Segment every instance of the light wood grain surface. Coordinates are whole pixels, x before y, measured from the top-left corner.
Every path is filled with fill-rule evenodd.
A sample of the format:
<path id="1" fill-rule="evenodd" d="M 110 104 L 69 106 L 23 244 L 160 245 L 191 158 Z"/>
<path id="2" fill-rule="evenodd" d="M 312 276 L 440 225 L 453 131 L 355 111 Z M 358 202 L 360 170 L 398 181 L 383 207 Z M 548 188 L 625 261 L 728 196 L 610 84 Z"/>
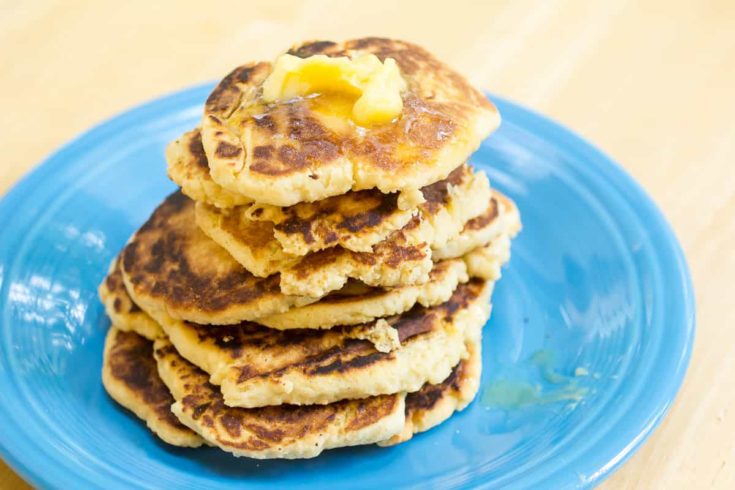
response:
<path id="1" fill-rule="evenodd" d="M 445 2 L 377 0 L 359 2 L 319 1 L 148 2 L 0 1 L 0 149 L 0 195 L 45 156 L 79 132 L 132 105 L 199 82 L 216 79 L 244 60 L 270 58 L 293 42 L 314 38 L 342 39 L 366 35 L 395 36 L 420 43 L 469 76 L 477 85 L 532 107 L 573 128 L 618 160 L 648 191 L 672 223 L 687 254 L 697 292 L 698 328 L 693 358 L 684 386 L 669 416 L 639 452 L 604 484 L 604 488 L 647 489 L 735 488 L 735 310 L 733 301 L 735 266 L 735 2 L 726 0 L 687 1 L 569 1 Z M 21 480 L 0 461 L 0 489 L 24 488 Z"/>

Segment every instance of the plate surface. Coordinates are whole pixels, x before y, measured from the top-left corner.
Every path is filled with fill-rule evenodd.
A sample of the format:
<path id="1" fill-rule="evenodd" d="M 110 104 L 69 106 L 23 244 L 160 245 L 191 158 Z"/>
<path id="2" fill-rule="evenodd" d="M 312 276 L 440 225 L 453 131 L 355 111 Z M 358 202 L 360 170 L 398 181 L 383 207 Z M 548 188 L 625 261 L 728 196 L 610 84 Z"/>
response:
<path id="1" fill-rule="evenodd" d="M 488 173 L 494 186 L 517 200 L 525 228 L 513 244 L 513 257 L 494 293 L 494 311 L 484 336 L 484 369 L 481 391 L 475 403 L 442 425 L 395 448 L 364 447 L 335 450 L 309 461 L 259 461 L 236 459 L 215 449 L 180 450 L 158 442 L 136 418 L 115 404 L 104 392 L 100 379 L 103 339 L 109 324 L 95 293 L 110 261 L 131 234 L 174 187 L 165 176 L 164 144 L 198 123 L 202 102 L 212 87 L 207 85 L 180 92 L 133 109 L 91 130 L 61 149 L 8 193 L 0 203 L 0 446 L 3 458 L 35 486 L 53 488 L 180 488 L 375 488 L 424 487 L 584 488 L 600 482 L 635 450 L 661 420 L 672 401 L 685 373 L 695 330 L 692 286 L 681 250 L 664 219 L 637 184 L 604 155 L 559 125 L 509 102 L 495 99 L 505 121 L 473 157 L 471 162 Z"/>

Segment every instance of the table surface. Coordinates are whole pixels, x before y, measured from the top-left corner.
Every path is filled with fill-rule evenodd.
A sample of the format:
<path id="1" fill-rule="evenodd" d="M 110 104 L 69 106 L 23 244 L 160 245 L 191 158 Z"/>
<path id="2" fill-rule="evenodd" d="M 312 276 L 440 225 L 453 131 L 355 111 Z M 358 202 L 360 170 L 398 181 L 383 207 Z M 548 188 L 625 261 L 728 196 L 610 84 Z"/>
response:
<path id="1" fill-rule="evenodd" d="M 0 90 L 2 94 L 0 195 L 47 154 L 83 130 L 132 105 L 204 81 L 218 79 L 243 61 L 271 58 L 292 43 L 313 38 L 338 39 L 374 35 L 402 38 L 422 44 L 465 74 L 479 86 L 527 105 L 576 130 L 620 162 L 648 191 L 670 220 L 688 257 L 696 289 L 698 315 L 697 338 L 687 379 L 669 415 L 637 454 L 606 482 L 603 488 L 735 488 L 735 391 L 732 379 L 735 367 L 735 308 L 726 294 L 735 273 L 735 176 L 731 167 L 735 159 L 735 2 L 725 0 L 687 1 L 564 1 L 446 2 L 371 0 L 359 5 L 340 1 L 160 2 L 109 2 L 0 0 Z M 21 480 L 0 461 L 0 489 L 25 488 Z"/>

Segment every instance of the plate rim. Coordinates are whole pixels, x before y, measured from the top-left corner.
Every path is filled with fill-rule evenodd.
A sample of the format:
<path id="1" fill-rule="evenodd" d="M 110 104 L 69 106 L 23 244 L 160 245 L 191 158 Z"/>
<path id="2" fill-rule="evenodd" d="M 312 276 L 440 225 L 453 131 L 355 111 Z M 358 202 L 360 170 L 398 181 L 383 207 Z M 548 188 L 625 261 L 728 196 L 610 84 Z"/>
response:
<path id="1" fill-rule="evenodd" d="M 609 445 L 603 448 L 608 463 L 593 473 L 591 478 L 577 482 L 578 486 L 585 488 L 599 484 L 606 479 L 638 450 L 665 418 L 676 399 L 689 366 L 695 339 L 696 321 L 696 308 L 693 282 L 682 247 L 672 227 L 657 204 L 635 179 L 618 163 L 597 147 L 572 130 L 555 120 L 523 105 L 506 98 L 487 93 L 491 100 L 501 106 L 512 107 L 515 116 L 520 115 L 525 122 L 532 122 L 532 131 L 555 136 L 555 145 L 570 151 L 590 155 L 595 171 L 605 174 L 631 193 L 630 199 L 645 205 L 646 219 L 653 220 L 661 232 L 656 238 L 656 242 L 663 242 L 668 248 L 665 257 L 674 264 L 675 269 L 665 269 L 663 273 L 678 280 L 677 290 L 683 315 L 677 328 L 683 336 L 681 353 L 675 371 L 666 378 L 664 392 L 659 398 L 658 410 L 650 414 L 649 422 L 638 431 L 623 448 L 614 448 Z M 118 126 L 123 126 L 130 120 L 145 117 L 146 113 L 162 111 L 170 105 L 181 105 L 179 101 L 212 88 L 214 82 L 205 82 L 149 99 L 130 108 L 120 111 L 83 131 L 49 154 L 12 185 L 0 199 L 0 215 L 7 212 L 27 189 L 57 167 L 64 164 L 66 154 L 75 151 L 79 145 L 89 138 L 100 138 Z M 37 488 L 51 486 L 52 482 L 42 476 L 44 472 L 44 461 L 38 461 L 35 454 L 15 451 L 12 437 L 0 437 L 0 456 L 10 468 L 26 481 Z M 556 479 L 556 483 L 565 487 L 573 483 L 573 479 Z M 485 486 L 489 483 L 478 475 L 477 485 Z M 83 477 L 84 473 L 76 473 L 68 475 L 74 477 Z M 6 409 L 0 405 L 0 414 L 6 413 Z M 519 124 L 523 129 L 529 129 L 525 124 Z M 664 262 L 662 258 L 657 257 L 658 263 Z M 578 461 L 576 457 L 568 464 Z M 3 279 L 0 275 L 0 287 Z M 23 434 L 22 430 L 14 431 Z"/>

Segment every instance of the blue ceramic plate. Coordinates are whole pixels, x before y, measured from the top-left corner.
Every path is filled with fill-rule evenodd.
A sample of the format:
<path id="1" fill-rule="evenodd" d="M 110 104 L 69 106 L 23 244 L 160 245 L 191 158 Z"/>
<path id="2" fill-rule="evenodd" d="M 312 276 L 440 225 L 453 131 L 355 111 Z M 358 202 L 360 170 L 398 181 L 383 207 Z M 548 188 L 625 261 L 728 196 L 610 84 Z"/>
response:
<path id="1" fill-rule="evenodd" d="M 442 425 L 394 448 L 361 447 L 331 451 L 314 460 L 260 462 L 232 457 L 216 449 L 180 450 L 158 442 L 134 416 L 117 406 L 104 392 L 100 379 L 103 339 L 109 324 L 95 293 L 111 259 L 173 186 L 165 176 L 164 144 L 198 123 L 202 103 L 212 86 L 202 86 L 151 102 L 100 125 L 64 147 L 10 191 L 0 203 L 0 439 L 3 458 L 25 478 L 38 487 L 171 488 L 371 488 L 425 487 L 583 488 L 598 483 L 630 456 L 663 418 L 684 376 L 693 340 L 694 316 L 692 288 L 684 257 L 664 218 L 637 184 L 603 154 L 561 126 L 509 102 L 495 99 L 504 119 L 501 129 L 487 140 L 471 161 L 489 174 L 493 185 L 517 201 L 525 228 L 513 244 L 513 256 L 494 295 L 494 311 L 484 336 L 484 372 L 478 400 Z"/>

